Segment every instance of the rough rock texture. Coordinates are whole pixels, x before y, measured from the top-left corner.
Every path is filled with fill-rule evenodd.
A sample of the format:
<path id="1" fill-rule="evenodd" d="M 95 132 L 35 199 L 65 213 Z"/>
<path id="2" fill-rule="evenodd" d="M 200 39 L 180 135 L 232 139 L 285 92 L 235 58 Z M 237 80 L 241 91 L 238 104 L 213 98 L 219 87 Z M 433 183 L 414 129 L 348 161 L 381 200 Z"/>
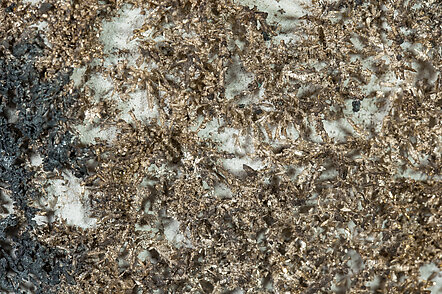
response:
<path id="1" fill-rule="evenodd" d="M 439 293 L 441 282 L 441 148 L 442 144 L 441 5 L 438 1 L 311 1 L 299 15 L 286 10 L 287 1 L 275 1 L 278 11 L 266 1 L 256 1 L 260 8 L 247 5 L 254 1 L 99 1 L 88 3 L 62 1 L 28 4 L 3 1 L 0 8 L 0 156 L 0 183 L 4 212 L 8 196 L 14 204 L 12 212 L 0 219 L 0 290 L 14 292 L 30 287 L 32 292 L 85 293 L 331 293 Z M 66 173 L 82 180 L 85 198 L 81 200 L 97 221 L 86 229 L 67 224 L 62 214 L 57 214 L 47 195 L 51 185 L 67 179 Z M 37 153 L 42 164 L 31 164 Z"/>

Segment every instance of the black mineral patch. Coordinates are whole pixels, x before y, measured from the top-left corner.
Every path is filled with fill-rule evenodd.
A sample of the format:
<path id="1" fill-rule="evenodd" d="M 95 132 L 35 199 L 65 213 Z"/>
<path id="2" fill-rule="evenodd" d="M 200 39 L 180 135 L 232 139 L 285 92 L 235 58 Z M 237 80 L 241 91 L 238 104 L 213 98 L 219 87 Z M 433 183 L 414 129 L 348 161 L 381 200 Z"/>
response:
<path id="1" fill-rule="evenodd" d="M 66 258 L 66 254 L 60 250 L 46 247 L 32 236 L 28 230 L 22 231 L 20 222 L 17 217 L 11 215 L 0 221 L 0 242 L 1 246 L 0 253 L 0 292 L 7 291 L 15 293 L 20 293 L 25 289 L 34 293 L 56 293 L 54 286 L 61 282 L 61 277 L 64 276 L 68 282 L 73 283 L 74 281 L 68 272 L 72 267 L 70 261 Z"/>
<path id="2" fill-rule="evenodd" d="M 360 100 L 355 100 L 353 101 L 352 102 L 352 108 L 353 112 L 358 112 L 360 109 Z"/>
<path id="3" fill-rule="evenodd" d="M 270 35 L 266 32 L 264 30 L 262 33 L 264 41 L 270 41 L 271 39 Z"/>
<path id="4" fill-rule="evenodd" d="M 78 143 L 70 132 L 63 125 L 68 119 L 65 115 L 65 110 L 72 106 L 76 98 L 75 94 L 67 94 L 62 91 L 69 81 L 71 69 L 63 69 L 51 79 L 46 78 L 45 69 L 38 69 L 35 62 L 40 55 L 45 54 L 44 44 L 40 36 L 35 36 L 32 41 L 14 42 L 10 40 L 0 40 L 0 44 L 8 45 L 0 48 L 0 187 L 9 193 L 14 205 L 14 213 L 0 220 L 0 292 L 20 293 L 25 289 L 34 293 L 55 293 L 55 287 L 63 278 L 72 283 L 75 282 L 68 273 L 72 266 L 66 252 L 44 245 L 32 231 L 37 226 L 33 219 L 38 209 L 30 205 L 31 201 L 40 198 L 39 190 L 31 183 L 33 172 L 25 165 L 33 150 L 38 150 L 43 160 L 43 168 L 47 171 L 70 169 L 76 176 L 81 177 L 87 174 L 85 164 L 90 154 L 86 148 L 77 148 Z"/>
<path id="5" fill-rule="evenodd" d="M 54 5 L 50 3 L 44 2 L 46 3 L 42 3 L 40 7 L 40 12 L 42 13 L 46 13 L 53 9 L 54 7 Z"/>

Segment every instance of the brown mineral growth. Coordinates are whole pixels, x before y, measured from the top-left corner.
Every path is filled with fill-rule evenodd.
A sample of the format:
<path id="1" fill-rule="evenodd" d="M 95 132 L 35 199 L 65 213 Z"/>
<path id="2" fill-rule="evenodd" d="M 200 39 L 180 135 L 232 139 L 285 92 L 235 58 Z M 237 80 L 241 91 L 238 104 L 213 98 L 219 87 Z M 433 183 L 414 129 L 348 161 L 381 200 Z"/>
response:
<path id="1" fill-rule="evenodd" d="M 0 293 L 363 293 L 442 293 L 441 209 L 442 183 L 442 93 L 441 58 L 442 4 L 436 0 L 359 1 L 333 0 L 138 0 L 127 1 L 5 0 L 0 6 Z"/>

